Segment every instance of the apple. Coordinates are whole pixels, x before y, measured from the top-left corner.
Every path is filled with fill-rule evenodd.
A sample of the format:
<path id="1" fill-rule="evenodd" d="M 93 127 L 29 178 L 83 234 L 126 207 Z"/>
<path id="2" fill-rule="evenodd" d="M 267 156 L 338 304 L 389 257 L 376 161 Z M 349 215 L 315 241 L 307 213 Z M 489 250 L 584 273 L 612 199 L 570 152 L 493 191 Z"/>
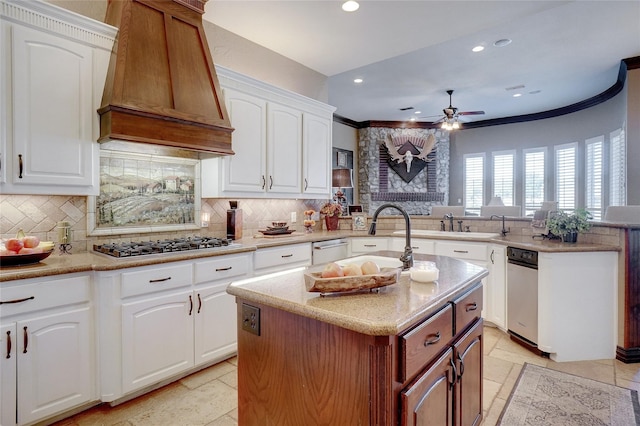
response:
<path id="1" fill-rule="evenodd" d="M 35 249 L 33 248 L 23 247 L 18 253 L 18 254 L 23 255 L 27 254 L 31 254 L 35 253 Z"/>
<path id="2" fill-rule="evenodd" d="M 10 238 L 5 241 L 5 246 L 8 250 L 16 252 L 16 253 L 20 251 L 24 246 L 22 240 L 21 240 L 17 238 Z"/>
<path id="3" fill-rule="evenodd" d="M 40 242 L 39 238 L 35 236 L 27 236 L 22 239 L 25 248 L 33 248 L 38 247 L 38 246 Z"/>
<path id="4" fill-rule="evenodd" d="M 0 256 L 12 256 L 17 254 L 16 252 L 9 250 L 5 248 L 1 248 L 3 249 L 0 249 Z"/>
<path id="5" fill-rule="evenodd" d="M 365 275 L 377 274 L 381 271 L 379 267 L 375 262 L 371 261 L 365 261 L 361 266 L 362 273 Z"/>
<path id="6" fill-rule="evenodd" d="M 343 267 L 344 276 L 359 276 L 363 274 L 360 266 L 356 264 L 352 263 L 348 264 Z"/>
<path id="7" fill-rule="evenodd" d="M 343 268 L 339 265 L 336 263 L 331 262 L 333 263 L 328 263 L 323 270 L 321 274 L 322 279 L 323 278 L 333 278 L 340 277 L 344 276 Z"/>

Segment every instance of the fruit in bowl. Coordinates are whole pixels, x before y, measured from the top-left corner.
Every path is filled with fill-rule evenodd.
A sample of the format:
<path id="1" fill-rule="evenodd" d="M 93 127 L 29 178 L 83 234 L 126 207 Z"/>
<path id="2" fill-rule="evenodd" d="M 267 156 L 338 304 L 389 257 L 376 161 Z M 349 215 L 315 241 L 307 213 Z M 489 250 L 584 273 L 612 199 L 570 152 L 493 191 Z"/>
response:
<path id="1" fill-rule="evenodd" d="M 37 262 L 49 256 L 53 250 L 55 244 L 51 241 L 41 242 L 39 238 L 35 236 L 30 236 L 26 235 L 20 230 L 15 238 L 10 238 L 4 241 L 0 245 L 0 257 L 2 265 L 17 265 Z"/>

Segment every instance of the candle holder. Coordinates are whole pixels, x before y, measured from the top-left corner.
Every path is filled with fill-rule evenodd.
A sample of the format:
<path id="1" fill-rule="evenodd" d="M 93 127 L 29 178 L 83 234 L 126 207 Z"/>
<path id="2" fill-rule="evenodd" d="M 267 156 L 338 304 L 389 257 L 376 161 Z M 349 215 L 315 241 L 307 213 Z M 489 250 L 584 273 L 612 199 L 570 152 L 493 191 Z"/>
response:
<path id="1" fill-rule="evenodd" d="M 314 227 L 316 223 L 314 219 L 312 219 L 313 215 L 315 214 L 315 210 L 306 210 L 304 213 L 305 218 L 303 222 L 305 229 L 307 233 L 312 233 L 313 231 L 313 227 Z"/>
<path id="2" fill-rule="evenodd" d="M 71 238 L 71 227 L 70 223 L 66 221 L 61 221 L 63 222 L 58 222 L 57 226 L 58 232 L 58 238 L 60 255 L 65 254 L 71 254 L 72 245 L 70 244 Z"/>

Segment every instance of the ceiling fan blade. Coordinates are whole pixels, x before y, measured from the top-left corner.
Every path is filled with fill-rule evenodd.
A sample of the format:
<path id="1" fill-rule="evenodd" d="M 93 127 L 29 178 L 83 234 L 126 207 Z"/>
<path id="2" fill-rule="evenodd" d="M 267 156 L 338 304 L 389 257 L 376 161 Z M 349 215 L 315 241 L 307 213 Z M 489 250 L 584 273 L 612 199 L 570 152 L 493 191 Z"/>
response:
<path id="1" fill-rule="evenodd" d="M 483 115 L 486 113 L 483 111 L 467 111 L 463 112 L 458 112 L 458 115 Z"/>

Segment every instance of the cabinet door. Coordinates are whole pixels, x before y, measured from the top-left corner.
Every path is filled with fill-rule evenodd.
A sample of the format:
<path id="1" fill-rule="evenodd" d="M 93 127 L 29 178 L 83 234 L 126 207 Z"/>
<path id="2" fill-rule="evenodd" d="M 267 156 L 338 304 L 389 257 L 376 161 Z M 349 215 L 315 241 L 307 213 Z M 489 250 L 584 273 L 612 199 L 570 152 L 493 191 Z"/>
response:
<path id="1" fill-rule="evenodd" d="M 415 238 L 411 240 L 411 245 L 413 253 L 420 254 L 435 254 L 435 243 L 433 240 L 423 239 L 419 239 Z M 406 238 L 394 238 L 396 237 L 390 239 L 390 245 L 389 250 L 403 252 L 406 244 Z"/>
<path id="2" fill-rule="evenodd" d="M 157 382 L 192 367 L 194 342 L 193 333 L 193 318 L 195 307 L 191 290 L 134 302 L 122 304 L 122 357 L 123 391 L 126 393 Z"/>
<path id="3" fill-rule="evenodd" d="M 235 297 L 226 293 L 227 282 L 220 284 L 195 290 L 196 309 L 195 320 L 195 364 L 197 365 L 212 361 L 221 360 L 237 352 L 237 321 Z"/>
<path id="4" fill-rule="evenodd" d="M 94 391 L 94 370 L 91 310 L 87 307 L 71 311 L 17 322 L 17 363 L 18 422 L 21 424 L 33 422 L 95 399 Z"/>
<path id="5" fill-rule="evenodd" d="M 266 165 L 266 102 L 259 98 L 229 89 L 225 89 L 225 97 L 231 124 L 234 129 L 232 147 L 236 155 L 228 156 L 223 159 L 222 186 L 223 191 L 264 192 L 267 184 Z"/>
<path id="6" fill-rule="evenodd" d="M 302 189 L 302 148 L 301 144 L 302 136 L 302 113 L 298 110 L 274 103 L 269 103 L 267 107 L 267 169 L 268 173 L 267 182 L 267 191 L 275 193 L 300 193 Z"/>
<path id="7" fill-rule="evenodd" d="M 12 425 L 16 425 L 16 400 L 17 364 L 16 357 L 17 353 L 16 342 L 16 323 L 11 323 L 0 326 L 0 424 L 4 426 Z"/>
<path id="8" fill-rule="evenodd" d="M 331 192 L 331 174 L 332 122 L 330 118 L 325 118 L 309 114 L 304 114 L 303 119 L 303 173 L 304 179 L 302 191 L 304 195 L 312 195 L 316 196 L 329 197 Z"/>
<path id="9" fill-rule="evenodd" d="M 456 403 L 455 411 L 457 418 L 456 425 L 463 426 L 475 426 L 479 425 L 482 419 L 483 408 L 482 399 L 483 349 L 482 319 L 479 319 L 476 323 L 454 346 L 454 354 L 457 365 L 457 382 L 455 388 L 456 395 L 455 399 Z"/>
<path id="10" fill-rule="evenodd" d="M 487 279 L 487 314 L 486 319 L 494 324 L 501 329 L 506 330 L 506 265 L 507 261 L 506 254 L 506 247 L 498 245 L 492 245 L 489 260 L 488 268 L 490 273 Z"/>
<path id="11" fill-rule="evenodd" d="M 436 362 L 401 392 L 401 425 L 406 426 L 453 426 L 453 386 L 456 375 L 454 371 L 453 351 L 450 347 Z"/>
<path id="12" fill-rule="evenodd" d="M 45 188 L 58 185 L 63 187 L 74 186 L 95 187 L 94 158 L 97 154 L 96 144 L 92 141 L 92 120 L 96 110 L 93 106 L 92 51 L 90 47 L 56 36 L 14 24 L 12 28 L 12 42 L 11 51 L 13 87 L 12 99 L 13 123 L 12 148 L 12 174 L 9 180 L 15 185 L 37 185 Z"/>

